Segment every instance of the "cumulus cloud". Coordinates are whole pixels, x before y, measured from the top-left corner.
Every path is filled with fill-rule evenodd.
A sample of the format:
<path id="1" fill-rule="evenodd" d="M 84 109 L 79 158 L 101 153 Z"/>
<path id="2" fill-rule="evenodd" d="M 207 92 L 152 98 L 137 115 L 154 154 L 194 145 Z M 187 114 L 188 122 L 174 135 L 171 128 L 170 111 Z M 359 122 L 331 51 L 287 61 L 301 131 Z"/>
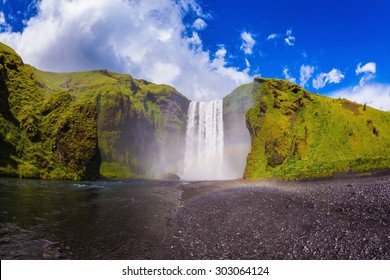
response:
<path id="1" fill-rule="evenodd" d="M 286 44 L 286 45 L 290 46 L 294 46 L 295 42 L 295 36 L 292 36 L 292 29 L 288 29 L 286 32 L 286 36 L 284 40 Z"/>
<path id="2" fill-rule="evenodd" d="M 313 80 L 313 86 L 315 89 L 319 89 L 324 87 L 326 84 L 331 83 L 337 84 L 341 82 L 341 81 L 345 76 L 346 75 L 342 74 L 340 70 L 333 68 L 330 72 L 326 73 L 321 73 L 315 77 L 317 78 Z"/>
<path id="3" fill-rule="evenodd" d="M 202 19 L 200 18 L 198 18 L 194 21 L 193 26 L 196 30 L 202 30 L 206 28 L 207 27 L 207 23 Z"/>
<path id="4" fill-rule="evenodd" d="M 375 74 L 376 72 L 376 63 L 374 62 L 369 62 L 362 66 L 361 67 L 361 63 L 359 63 L 355 71 L 357 75 L 363 73 L 371 73 Z"/>
<path id="5" fill-rule="evenodd" d="M 198 33 L 197 32 L 193 32 L 191 37 L 185 38 L 185 40 L 188 44 L 190 48 L 197 50 L 200 50 L 202 46 L 202 42 L 200 38 Z"/>
<path id="6" fill-rule="evenodd" d="M 145 0 L 141 1 L 101 0 L 90 1 L 80 0 L 43 0 L 38 3 L 38 14 L 30 19 L 22 33 L 7 31 L 0 33 L 0 40 L 14 48 L 23 58 L 25 62 L 47 71 L 78 71 L 104 68 L 114 71 L 125 73 L 157 83 L 168 83 L 193 100 L 208 100 L 223 97 L 240 84 L 250 82 L 252 78 L 246 69 L 242 70 L 227 66 L 226 56 L 227 50 L 219 49 L 216 54 L 203 50 L 202 41 L 197 32 L 189 33 L 183 20 L 186 15 L 194 15 L 198 18 L 205 18 L 203 11 L 195 0 Z M 255 42 L 249 33 L 244 35 L 246 52 L 250 52 Z M 201 27 L 200 20 L 197 26 Z"/>
<path id="7" fill-rule="evenodd" d="M 233 67 L 226 67 L 227 62 L 225 58 L 227 51 L 223 45 L 218 48 L 215 54 L 215 57 L 210 64 L 211 70 L 215 71 L 219 74 L 232 80 L 237 84 L 241 84 L 249 82 L 247 73 L 248 68 L 243 71 L 237 73 L 237 69 Z"/>
<path id="8" fill-rule="evenodd" d="M 289 70 L 286 66 L 286 68 L 284 68 L 283 72 L 285 79 L 291 82 L 296 83 L 296 78 L 295 78 L 291 76 L 290 77 Z"/>
<path id="9" fill-rule="evenodd" d="M 241 50 L 243 50 L 245 54 L 252 54 L 252 50 L 256 42 L 255 41 L 253 38 L 251 33 L 245 31 L 241 33 L 241 38 L 243 41 L 241 46 Z"/>
<path id="10" fill-rule="evenodd" d="M 301 65 L 300 72 L 300 86 L 305 87 L 307 84 L 309 80 L 314 72 L 314 68 L 313 66 L 305 65 Z"/>
<path id="11" fill-rule="evenodd" d="M 355 71 L 356 73 L 356 75 L 363 74 L 364 74 L 362 78 L 359 81 L 359 85 L 354 87 L 354 91 L 357 91 L 362 87 L 369 81 L 375 78 L 376 68 L 376 63 L 374 62 L 369 62 L 362 66 L 361 67 L 361 63 L 359 63 Z"/>
<path id="12" fill-rule="evenodd" d="M 366 104 L 369 106 L 382 110 L 386 111 L 390 111 L 390 84 L 381 84 L 377 83 L 375 84 L 371 84 L 362 86 L 357 89 L 351 87 L 343 89 L 330 93 L 330 97 L 337 98 L 345 98 L 358 103 L 362 104 Z"/>

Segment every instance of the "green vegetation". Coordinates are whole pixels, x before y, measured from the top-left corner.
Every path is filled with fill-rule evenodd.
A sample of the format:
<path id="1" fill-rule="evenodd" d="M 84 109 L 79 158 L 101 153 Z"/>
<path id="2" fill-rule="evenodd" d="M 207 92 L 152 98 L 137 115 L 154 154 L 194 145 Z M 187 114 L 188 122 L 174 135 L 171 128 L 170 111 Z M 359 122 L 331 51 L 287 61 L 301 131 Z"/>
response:
<path id="1" fill-rule="evenodd" d="M 167 163 L 174 162 L 183 157 L 187 113 L 189 100 L 170 86 L 154 84 L 125 75 L 102 70 L 73 73 L 53 73 L 41 71 L 23 63 L 22 59 L 10 48 L 0 43 L 0 175 L 27 178 L 64 179 L 97 179 L 100 173 L 105 178 L 124 178 L 153 177 L 154 173 Z M 252 146 L 247 161 L 244 177 L 252 179 L 276 177 L 290 179 L 331 175 L 338 172 L 359 171 L 363 172 L 372 170 L 390 168 L 390 113 L 381 111 L 343 99 L 334 99 L 310 93 L 296 85 L 283 80 L 256 78 L 253 83 L 240 86 L 224 99 L 225 136 L 232 144 L 248 142 L 245 121 L 250 133 Z"/>
<path id="2" fill-rule="evenodd" d="M 103 162 L 101 165 L 100 170 L 102 178 L 120 179 L 137 178 L 137 175 L 132 172 L 131 170 L 124 166 L 119 164 L 119 163 L 114 162 L 108 163 L 110 162 Z"/>
<path id="3" fill-rule="evenodd" d="M 130 76 L 102 70 L 72 73 L 55 73 L 40 71 L 29 65 L 24 65 L 20 57 L 7 46 L 0 44 L 0 106 L 1 111 L 0 120 L 0 175 L 34 178 L 76 179 L 87 178 L 97 178 L 101 159 L 103 163 L 100 171 L 103 177 L 118 178 L 151 177 L 164 156 L 165 161 L 174 160 L 175 154 L 164 153 L 164 150 L 172 150 L 184 144 L 186 116 L 189 100 L 169 86 L 152 84 L 143 80 L 136 80 Z M 96 174 L 92 175 L 90 170 L 95 168 Z"/>
<path id="4" fill-rule="evenodd" d="M 10 48 L 0 43 L 0 145 L 1 149 L 0 158 L 0 176 L 10 176 L 24 178 L 66 179 L 96 179 L 99 175 L 100 155 L 97 144 L 96 111 L 95 104 L 88 100 L 80 101 L 73 101 L 72 97 L 66 92 L 54 92 L 49 95 L 42 90 L 42 86 L 36 78 L 36 70 L 24 64 L 21 58 Z"/>
<path id="5" fill-rule="evenodd" d="M 44 92 L 49 95 L 56 91 L 68 92 L 74 100 L 92 100 L 96 105 L 98 114 L 97 119 L 99 146 L 103 163 L 100 171 L 103 177 L 110 178 L 122 178 L 153 177 L 153 171 L 157 169 L 165 150 L 175 149 L 184 145 L 187 109 L 189 104 L 189 100 L 171 87 L 166 85 L 157 85 L 141 80 L 134 79 L 129 75 L 120 74 L 103 70 L 73 73 L 53 73 L 34 70 L 35 75 Z M 175 154 L 163 155 L 168 163 Z"/>
<path id="6" fill-rule="evenodd" d="M 310 177 L 327 176 L 340 172 L 357 171 L 365 171 L 390 168 L 390 113 L 381 111 L 343 99 L 333 99 L 323 96 L 310 93 L 296 85 L 282 80 L 257 78 L 253 84 L 253 92 L 257 97 L 257 101 L 254 107 L 248 110 L 246 115 L 247 125 L 251 135 L 252 149 L 247 159 L 247 164 L 244 177 L 249 179 L 268 178 L 272 177 L 290 179 Z"/>

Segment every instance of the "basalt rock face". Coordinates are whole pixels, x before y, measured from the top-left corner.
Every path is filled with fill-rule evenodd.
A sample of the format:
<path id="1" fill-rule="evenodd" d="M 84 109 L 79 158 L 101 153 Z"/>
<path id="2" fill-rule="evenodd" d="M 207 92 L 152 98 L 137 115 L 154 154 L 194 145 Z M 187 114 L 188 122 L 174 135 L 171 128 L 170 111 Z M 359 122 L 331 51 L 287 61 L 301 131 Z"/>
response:
<path id="1" fill-rule="evenodd" d="M 48 95 L 36 77 L 36 69 L 23 63 L 22 59 L 10 48 L 0 43 L 0 176 L 8 176 L 26 178 L 66 179 L 95 179 L 99 178 L 100 154 L 97 143 L 97 130 L 96 121 L 97 113 L 95 104 L 90 100 L 82 100 L 74 101 L 68 93 L 60 91 Z"/>
<path id="2" fill-rule="evenodd" d="M 251 150 L 247 158 L 247 162 L 244 174 L 245 178 L 255 179 L 272 177 L 290 179 L 325 176 L 329 176 L 341 172 L 358 172 L 390 168 L 390 113 L 374 109 L 368 106 L 358 104 L 345 99 L 334 99 L 320 95 L 310 93 L 297 85 L 283 80 L 256 78 L 246 92 L 253 97 L 255 101 L 252 107 L 246 113 L 246 124 L 251 136 Z"/>

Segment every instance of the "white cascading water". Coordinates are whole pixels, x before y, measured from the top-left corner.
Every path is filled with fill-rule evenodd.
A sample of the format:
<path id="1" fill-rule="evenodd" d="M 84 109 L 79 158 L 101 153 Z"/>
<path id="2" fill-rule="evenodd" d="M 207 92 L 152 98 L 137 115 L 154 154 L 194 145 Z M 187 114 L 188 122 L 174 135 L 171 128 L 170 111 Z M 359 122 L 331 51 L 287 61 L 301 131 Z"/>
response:
<path id="1" fill-rule="evenodd" d="M 186 134 L 186 141 L 183 179 L 188 180 L 214 180 L 223 179 L 223 156 L 224 148 L 223 113 L 223 100 L 216 100 L 208 102 L 191 102 L 189 106 Z"/>

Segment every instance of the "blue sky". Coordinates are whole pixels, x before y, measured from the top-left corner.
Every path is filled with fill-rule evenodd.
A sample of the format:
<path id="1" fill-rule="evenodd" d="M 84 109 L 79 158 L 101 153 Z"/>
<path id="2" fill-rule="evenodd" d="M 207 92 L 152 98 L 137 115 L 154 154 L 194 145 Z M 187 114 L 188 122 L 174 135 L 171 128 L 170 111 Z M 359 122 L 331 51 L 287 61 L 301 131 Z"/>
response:
<path id="1" fill-rule="evenodd" d="M 219 0 L 133 0 L 129 1 L 115 0 L 44 0 L 38 1 L 0 0 L 0 41 L 10 45 L 21 54 L 25 62 L 47 71 L 75 71 L 102 68 L 129 74 L 158 83 L 169 83 L 193 100 L 207 100 L 223 97 L 240 84 L 250 82 L 254 76 L 272 77 L 290 80 L 304 87 L 310 91 L 334 97 L 344 97 L 385 110 L 390 110 L 390 2 L 383 0 L 360 1 L 340 0 L 336 1 L 278 0 L 262 0 L 258 1 L 240 0 L 223 1 Z"/>

